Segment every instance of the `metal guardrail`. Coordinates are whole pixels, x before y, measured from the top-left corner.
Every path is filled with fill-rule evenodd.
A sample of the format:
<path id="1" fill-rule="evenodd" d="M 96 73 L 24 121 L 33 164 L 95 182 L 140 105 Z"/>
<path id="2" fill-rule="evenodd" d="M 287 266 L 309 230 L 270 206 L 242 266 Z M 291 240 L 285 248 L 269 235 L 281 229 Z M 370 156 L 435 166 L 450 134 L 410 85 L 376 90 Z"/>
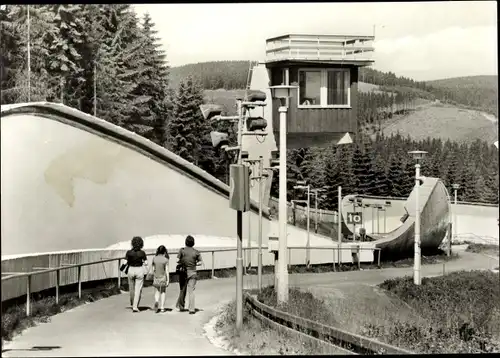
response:
<path id="1" fill-rule="evenodd" d="M 271 321 L 276 324 L 289 328 L 315 339 L 328 343 L 350 353 L 363 354 L 413 354 L 412 352 L 369 338 L 348 332 L 341 329 L 329 326 L 287 313 L 266 305 L 259 301 L 253 296 L 245 292 L 245 301 L 250 307 L 253 315 L 259 319 L 263 318 L 267 321 Z"/>
<path id="2" fill-rule="evenodd" d="M 455 235 L 452 239 L 452 243 L 455 242 L 460 242 L 459 238 L 464 240 L 465 241 L 469 241 L 466 239 L 472 237 L 479 240 L 486 244 L 492 244 L 496 245 L 499 243 L 499 239 L 489 236 L 482 236 L 472 233 L 462 233 Z"/>
<path id="3" fill-rule="evenodd" d="M 116 261 L 118 267 L 117 284 L 118 288 L 121 287 L 121 281 L 122 277 L 119 269 L 124 258 L 107 258 L 94 261 L 76 264 L 63 264 L 57 267 L 33 267 L 31 272 L 2 272 L 1 282 L 3 283 L 9 280 L 23 278 L 27 278 L 26 303 L 26 314 L 28 317 L 31 313 L 32 278 L 38 275 L 56 272 L 56 304 L 59 304 L 60 278 L 60 271 L 77 268 L 78 272 L 78 297 L 81 298 L 82 294 L 82 267 L 86 266 L 95 265 Z M 212 253 L 211 277 L 215 278 L 215 259 L 214 261 L 215 252 L 225 252 L 236 251 L 236 248 L 221 248 L 212 250 L 206 249 L 197 250 L 201 253 Z M 334 256 L 336 251 L 348 250 L 352 251 L 353 247 L 309 247 L 310 250 L 332 250 L 333 254 L 332 258 L 334 270 L 335 264 Z M 354 249 L 358 252 L 365 250 L 376 251 L 381 252 L 379 248 L 369 248 L 359 247 Z M 308 250 L 306 246 L 301 247 L 298 246 L 294 247 L 288 247 L 290 257 L 291 250 L 297 249 Z M 258 250 L 258 247 L 247 247 L 243 249 L 243 257 L 248 250 Z M 177 254 L 179 250 L 169 252 L 173 255 Z M 147 253 L 146 256 L 154 256 L 156 253 Z M 380 253 L 378 256 L 378 265 L 380 268 Z M 262 248 L 263 251 L 268 250 L 268 247 L 264 246 Z M 358 258 L 358 267 L 360 267 L 360 261 Z M 340 263 L 340 254 L 339 256 L 339 261 Z"/>

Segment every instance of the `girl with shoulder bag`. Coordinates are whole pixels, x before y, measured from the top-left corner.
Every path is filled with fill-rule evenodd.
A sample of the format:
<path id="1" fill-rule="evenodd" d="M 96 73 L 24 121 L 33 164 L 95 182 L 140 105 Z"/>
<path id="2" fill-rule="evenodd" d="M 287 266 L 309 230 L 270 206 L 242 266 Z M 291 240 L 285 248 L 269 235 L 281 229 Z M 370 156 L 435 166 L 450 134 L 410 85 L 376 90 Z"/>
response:
<path id="1" fill-rule="evenodd" d="M 138 306 L 140 301 L 144 281 L 145 271 L 144 265 L 147 264 L 147 258 L 145 253 L 142 249 L 144 245 L 144 242 L 142 238 L 137 236 L 132 239 L 131 243 L 132 249 L 127 251 L 125 259 L 127 260 L 127 265 L 125 268 L 128 278 L 130 297 L 130 302 L 133 312 L 139 312 Z"/>

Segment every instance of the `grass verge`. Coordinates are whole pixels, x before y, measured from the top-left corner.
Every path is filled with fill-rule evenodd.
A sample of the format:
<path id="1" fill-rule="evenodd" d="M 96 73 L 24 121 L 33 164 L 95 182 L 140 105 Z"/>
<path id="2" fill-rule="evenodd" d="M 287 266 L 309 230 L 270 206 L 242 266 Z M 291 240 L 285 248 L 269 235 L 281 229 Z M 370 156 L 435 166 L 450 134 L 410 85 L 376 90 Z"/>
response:
<path id="1" fill-rule="evenodd" d="M 59 296 L 59 304 L 56 304 L 55 297 L 51 296 L 31 301 L 31 315 L 26 317 L 26 305 L 17 303 L 10 306 L 2 310 L 1 334 L 2 344 L 2 348 L 5 341 L 10 341 L 16 335 L 28 328 L 41 323 L 49 322 L 51 316 L 68 310 L 83 304 L 95 301 L 121 293 L 115 283 L 106 283 L 93 288 L 82 290 L 82 298 L 79 300 L 77 292 L 65 293 Z"/>
<path id="2" fill-rule="evenodd" d="M 492 255 L 499 256 L 499 246 L 497 245 L 489 244 L 473 243 L 469 243 L 467 248 L 466 251 L 468 252 L 477 253 L 488 254 Z"/>
<path id="3" fill-rule="evenodd" d="M 443 276 L 423 279 L 421 286 L 415 286 L 410 277 L 388 280 L 381 284 L 380 288 L 410 307 L 413 312 L 418 312 L 419 320 L 396 320 L 391 325 L 371 324 L 367 326 L 365 334 L 420 353 L 483 353 L 500 352 L 500 287 L 498 274 L 486 271 L 460 271 Z"/>
<path id="4" fill-rule="evenodd" d="M 388 280 L 377 286 L 345 284 L 334 287 L 313 287 L 303 292 L 295 290 L 291 291 L 288 305 L 280 309 L 302 317 L 368 337 L 418 353 L 426 354 L 439 353 L 500 353 L 500 291 L 499 274 L 486 271 L 459 271 L 443 276 L 423 279 L 421 286 L 414 286 L 412 276 Z M 276 297 L 272 288 L 267 288 L 257 297 L 262 303 L 277 307 Z"/>
<path id="5" fill-rule="evenodd" d="M 340 351 L 320 345 L 316 342 L 303 337 L 298 337 L 290 333 L 277 330 L 265 323 L 252 316 L 247 306 L 245 306 L 243 318 L 243 328 L 239 333 L 236 329 L 236 305 L 234 300 L 224 308 L 223 312 L 219 317 L 215 326 L 217 333 L 225 337 L 229 343 L 229 349 L 235 349 L 244 354 L 253 355 L 302 355 L 325 354 L 343 354 Z M 293 301 L 298 290 L 290 290 L 290 297 Z M 267 287 L 264 291 L 269 293 L 274 290 Z M 291 310 L 293 311 L 300 309 L 296 307 Z M 272 299 L 270 295 L 267 296 Z"/>

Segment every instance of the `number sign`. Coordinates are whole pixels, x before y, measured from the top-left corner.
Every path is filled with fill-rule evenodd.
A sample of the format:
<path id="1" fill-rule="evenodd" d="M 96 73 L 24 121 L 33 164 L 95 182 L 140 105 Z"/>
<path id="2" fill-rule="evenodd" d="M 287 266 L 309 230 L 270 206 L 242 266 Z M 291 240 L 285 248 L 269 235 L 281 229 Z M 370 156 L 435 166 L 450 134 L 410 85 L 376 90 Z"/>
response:
<path id="1" fill-rule="evenodd" d="M 360 212 L 355 212 L 353 213 L 348 213 L 347 216 L 347 224 L 360 224 L 363 222 L 362 217 L 362 213 Z"/>

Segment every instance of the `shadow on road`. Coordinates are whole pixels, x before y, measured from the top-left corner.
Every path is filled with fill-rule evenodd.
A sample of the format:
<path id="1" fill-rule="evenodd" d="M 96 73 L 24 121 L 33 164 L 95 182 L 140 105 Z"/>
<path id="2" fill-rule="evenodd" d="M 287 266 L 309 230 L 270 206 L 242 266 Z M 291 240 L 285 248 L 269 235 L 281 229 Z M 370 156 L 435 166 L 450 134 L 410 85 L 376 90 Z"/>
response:
<path id="1" fill-rule="evenodd" d="M 32 348 L 26 349 L 2 349 L 2 353 L 8 352 L 11 351 L 48 351 L 63 348 L 60 346 L 33 346 Z"/>

